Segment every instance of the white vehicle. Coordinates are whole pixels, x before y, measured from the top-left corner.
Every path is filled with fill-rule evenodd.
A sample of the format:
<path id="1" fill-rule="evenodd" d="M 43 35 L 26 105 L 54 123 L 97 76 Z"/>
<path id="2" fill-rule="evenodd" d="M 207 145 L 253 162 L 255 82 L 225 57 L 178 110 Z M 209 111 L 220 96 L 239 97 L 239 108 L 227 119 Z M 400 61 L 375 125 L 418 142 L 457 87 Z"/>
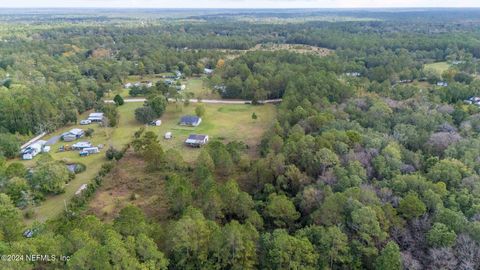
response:
<path id="1" fill-rule="evenodd" d="M 85 119 L 87 120 L 82 120 L 80 121 L 80 125 L 87 125 L 91 124 L 91 120 Z"/>

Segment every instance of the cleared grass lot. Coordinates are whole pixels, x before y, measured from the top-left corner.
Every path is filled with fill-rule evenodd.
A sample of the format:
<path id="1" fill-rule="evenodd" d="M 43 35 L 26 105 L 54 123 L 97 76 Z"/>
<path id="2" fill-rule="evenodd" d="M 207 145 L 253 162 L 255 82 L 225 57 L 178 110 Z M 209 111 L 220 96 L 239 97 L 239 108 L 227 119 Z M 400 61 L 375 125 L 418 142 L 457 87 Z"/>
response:
<path id="1" fill-rule="evenodd" d="M 450 64 L 449 64 L 446 62 L 437 62 L 435 63 L 425 64 L 424 69 L 426 70 L 430 70 L 437 73 L 439 75 L 443 74 L 442 73 L 450 68 Z"/>
<path id="2" fill-rule="evenodd" d="M 210 140 L 219 140 L 226 142 L 237 140 L 243 141 L 250 147 L 250 151 L 253 155 L 263 133 L 272 123 L 276 113 L 276 109 L 274 105 L 269 104 L 260 106 L 241 104 L 237 105 L 211 104 L 204 104 L 206 111 L 205 116 L 202 117 L 202 123 L 197 127 L 189 127 L 179 126 L 178 122 L 181 116 L 186 115 L 194 115 L 196 104 L 191 104 L 186 107 L 180 105 L 170 104 L 167 109 L 166 113 L 162 116 L 162 125 L 158 127 L 149 127 L 148 129 L 153 131 L 158 134 L 162 145 L 166 150 L 172 148 L 179 150 L 187 162 L 194 161 L 198 155 L 200 151 L 197 149 L 187 147 L 183 144 L 189 134 L 204 134 L 209 135 Z M 169 140 L 164 139 L 165 132 L 172 132 L 173 139 Z M 255 112 L 259 119 L 253 120 L 250 116 Z"/>
<path id="3" fill-rule="evenodd" d="M 181 82 L 186 85 L 186 90 L 184 91 L 193 93 L 194 97 L 194 98 L 207 99 L 221 99 L 221 96 L 217 93 L 219 92 L 214 91 L 206 86 L 205 86 L 203 77 L 199 77 L 195 78 L 191 78 Z"/>

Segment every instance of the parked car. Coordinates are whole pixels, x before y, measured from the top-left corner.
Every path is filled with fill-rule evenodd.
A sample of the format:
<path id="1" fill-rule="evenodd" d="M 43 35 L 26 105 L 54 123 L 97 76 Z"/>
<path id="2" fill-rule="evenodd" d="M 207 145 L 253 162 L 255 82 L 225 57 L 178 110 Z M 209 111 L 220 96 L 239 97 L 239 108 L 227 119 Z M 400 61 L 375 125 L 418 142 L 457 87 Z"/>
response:
<path id="1" fill-rule="evenodd" d="M 80 121 L 80 125 L 87 125 L 91 124 L 91 120 L 85 119 L 87 120 L 82 120 Z"/>

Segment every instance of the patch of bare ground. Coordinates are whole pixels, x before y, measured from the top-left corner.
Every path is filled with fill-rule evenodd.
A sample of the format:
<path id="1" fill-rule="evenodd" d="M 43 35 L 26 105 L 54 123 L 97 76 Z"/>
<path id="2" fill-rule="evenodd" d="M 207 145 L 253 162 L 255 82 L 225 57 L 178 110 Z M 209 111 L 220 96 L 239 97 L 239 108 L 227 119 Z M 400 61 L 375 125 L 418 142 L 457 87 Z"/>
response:
<path id="1" fill-rule="evenodd" d="M 122 208 L 129 204 L 133 204 L 143 209 L 147 216 L 160 220 L 168 218 L 167 207 L 167 201 L 164 195 L 164 177 L 161 173 L 155 172 L 147 172 L 144 161 L 130 150 L 129 150 L 122 159 L 118 162 L 113 170 L 105 177 L 102 185 L 96 193 L 90 203 L 88 212 L 97 216 L 104 221 L 110 221 L 114 219 Z"/>

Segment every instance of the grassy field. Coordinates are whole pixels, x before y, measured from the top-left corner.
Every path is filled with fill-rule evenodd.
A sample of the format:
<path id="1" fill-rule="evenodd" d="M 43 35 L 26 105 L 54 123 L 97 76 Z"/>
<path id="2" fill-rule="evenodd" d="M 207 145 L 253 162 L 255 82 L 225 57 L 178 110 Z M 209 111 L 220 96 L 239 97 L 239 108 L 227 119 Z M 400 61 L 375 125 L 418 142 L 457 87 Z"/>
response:
<path id="1" fill-rule="evenodd" d="M 142 103 L 127 103 L 119 108 L 121 116 L 118 128 L 105 128 L 95 124 L 84 126 L 74 125 L 65 127 L 46 137 L 46 139 L 59 135 L 73 128 L 78 127 L 85 129 L 90 128 L 96 130 L 91 138 L 82 138 L 81 141 L 90 141 L 93 145 L 104 144 L 105 148 L 99 154 L 91 155 L 87 157 L 80 157 L 77 151 L 57 152 L 59 147 L 66 144 L 73 144 L 74 142 L 67 143 L 60 141 L 53 145 L 50 155 L 57 160 L 63 160 L 70 163 L 81 162 L 87 166 L 87 170 L 77 175 L 72 181 L 68 183 L 63 194 L 47 196 L 47 199 L 38 206 L 33 207 L 35 214 L 34 218 L 25 220 L 28 224 L 34 221 L 44 221 L 61 213 L 64 209 L 64 202 L 68 202 L 74 195 L 81 185 L 90 183 L 97 173 L 102 165 L 107 161 L 105 157 L 104 152 L 110 145 L 119 148 L 131 141 L 133 133 L 142 126 L 134 118 L 134 110 Z M 35 163 L 35 159 L 31 161 L 22 161 L 27 166 L 32 167 Z"/>
<path id="2" fill-rule="evenodd" d="M 451 65 L 446 62 L 437 62 L 435 63 L 425 64 L 424 69 L 426 70 L 430 70 L 435 72 L 440 75 L 445 71 L 449 69 Z"/>
<path id="3" fill-rule="evenodd" d="M 184 159 L 188 162 L 194 161 L 200 152 L 199 149 L 195 149 L 184 146 L 185 139 L 191 134 L 204 134 L 209 135 L 210 140 L 221 140 L 225 142 L 235 140 L 239 140 L 243 141 L 250 146 L 252 154 L 254 153 L 257 145 L 262 134 L 272 123 L 275 116 L 276 110 L 274 105 L 252 106 L 254 105 L 233 105 L 211 104 L 205 104 L 206 114 L 202 119 L 202 123 L 197 127 L 187 127 L 179 126 L 178 122 L 181 116 L 186 115 L 194 115 L 196 104 L 192 104 L 187 107 L 180 105 L 170 104 L 167 109 L 166 113 L 162 116 L 162 125 L 158 127 L 149 127 L 148 129 L 156 132 L 161 139 L 162 146 L 164 146 L 165 150 L 172 148 L 179 150 L 183 155 Z M 170 140 L 163 139 L 165 132 L 171 132 L 174 138 Z M 255 121 L 250 117 L 254 111 L 258 117 Z"/>
<path id="4" fill-rule="evenodd" d="M 186 85 L 186 90 L 184 91 L 191 92 L 194 94 L 194 98 L 209 99 L 221 99 L 220 95 L 216 92 L 213 91 L 205 86 L 203 79 L 204 78 L 191 78 L 189 79 L 181 82 Z"/>
<path id="5" fill-rule="evenodd" d="M 253 156 L 256 152 L 256 148 L 263 133 L 272 123 L 276 113 L 275 105 L 254 106 L 250 105 L 235 105 L 205 104 L 206 113 L 200 126 L 194 128 L 190 127 L 182 127 L 178 125 L 180 117 L 187 114 L 194 114 L 196 104 L 191 104 L 185 108 L 182 104 L 169 104 L 165 113 L 162 117 L 162 125 L 158 127 L 148 126 L 147 130 L 153 131 L 159 136 L 161 143 L 165 150 L 174 148 L 181 152 L 187 162 L 193 162 L 201 150 L 184 146 L 184 141 L 190 133 L 207 134 L 212 139 L 217 139 L 226 142 L 233 140 L 241 140 L 250 146 L 250 152 Z M 114 128 L 105 128 L 95 124 L 87 126 L 74 125 L 65 127 L 46 137 L 48 139 L 76 127 L 95 129 L 92 138 L 82 138 L 81 141 L 90 141 L 93 145 L 104 144 L 105 148 L 98 154 L 80 158 L 77 151 L 57 152 L 58 147 L 67 143 L 60 141 L 52 146 L 51 156 L 57 160 L 63 160 L 70 163 L 81 162 L 87 166 L 87 170 L 77 175 L 65 188 L 65 193 L 50 196 L 38 206 L 32 208 L 35 213 L 34 217 L 25 221 L 30 223 L 36 220 L 42 222 L 59 214 L 64 210 L 64 203 L 69 201 L 81 185 L 90 183 L 101 167 L 107 161 L 104 155 L 105 150 L 110 146 L 120 148 L 131 141 L 133 137 L 133 133 L 144 125 L 136 121 L 134 117 L 134 111 L 143 103 L 127 103 L 119 107 L 120 119 L 118 127 Z M 166 131 L 172 131 L 174 138 L 170 140 L 162 139 Z M 33 167 L 36 160 L 22 161 L 26 166 Z M 250 117 L 254 111 L 258 117 L 255 121 Z M 87 113 L 79 118 L 86 118 Z"/>

